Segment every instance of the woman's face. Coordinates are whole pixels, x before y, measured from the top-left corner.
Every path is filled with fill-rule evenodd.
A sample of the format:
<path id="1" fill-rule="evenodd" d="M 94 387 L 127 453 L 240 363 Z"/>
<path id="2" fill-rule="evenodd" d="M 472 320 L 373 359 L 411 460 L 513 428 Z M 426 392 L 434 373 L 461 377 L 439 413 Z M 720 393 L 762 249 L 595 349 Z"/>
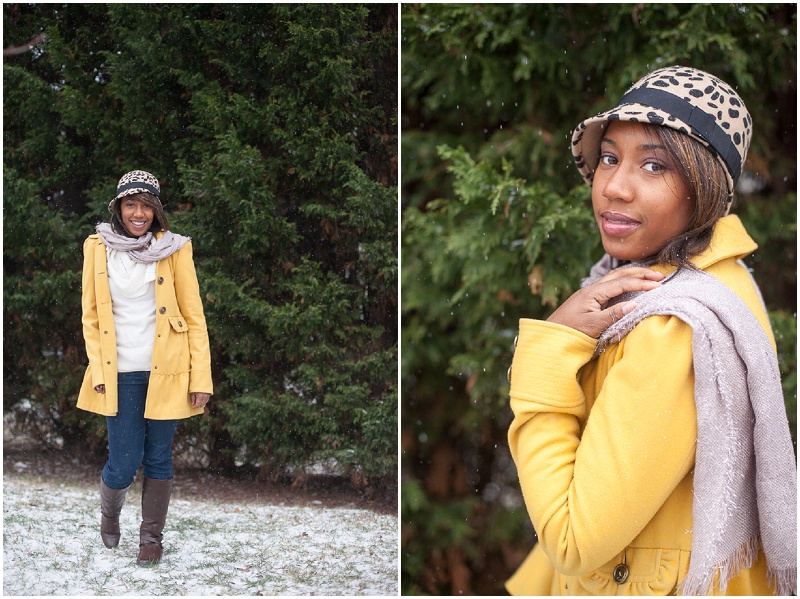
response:
<path id="1" fill-rule="evenodd" d="M 695 203 L 688 188 L 669 159 L 665 150 L 656 136 L 652 135 L 642 123 L 615 121 L 606 130 L 600 147 L 600 160 L 594 176 L 592 188 L 592 203 L 605 251 L 616 259 L 632 261 L 644 259 L 657 253 L 673 238 L 686 231 L 694 213 Z"/>
<path id="2" fill-rule="evenodd" d="M 148 206 L 140 200 L 125 198 L 121 198 L 121 215 L 123 224 L 128 232 L 135 237 L 139 237 L 145 234 L 149 230 L 152 225 L 154 217 L 154 212 L 152 208 Z"/>

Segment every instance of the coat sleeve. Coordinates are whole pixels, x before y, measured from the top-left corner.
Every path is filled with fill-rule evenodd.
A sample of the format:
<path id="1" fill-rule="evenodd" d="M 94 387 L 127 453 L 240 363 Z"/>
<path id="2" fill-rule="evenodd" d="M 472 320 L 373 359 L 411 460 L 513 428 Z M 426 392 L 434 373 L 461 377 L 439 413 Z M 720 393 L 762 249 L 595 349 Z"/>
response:
<path id="1" fill-rule="evenodd" d="M 96 244 L 90 236 L 84 243 L 83 250 L 84 256 L 82 276 L 82 320 L 84 340 L 91 374 L 93 388 L 98 385 L 105 384 L 102 365 L 101 342 L 97 301 L 95 285 L 95 266 L 94 255 Z"/>
<path id="2" fill-rule="evenodd" d="M 189 327 L 190 373 L 189 392 L 213 393 L 213 388 L 211 372 L 210 347 L 208 333 L 193 258 L 192 245 L 189 241 L 176 255 L 176 263 L 174 271 L 174 281 L 176 296 L 179 308 Z"/>
<path id="3" fill-rule="evenodd" d="M 694 465 L 696 434 L 696 419 L 690 327 L 675 317 L 653 316 L 642 321 L 621 343 L 587 417 L 587 400 L 579 381 L 579 370 L 591 360 L 596 341 L 566 326 L 540 321 L 522 320 L 513 363 L 510 395 L 514 418 L 509 431 L 509 447 L 516 463 L 526 506 L 544 550 L 555 567 L 565 575 L 585 575 L 597 569 L 623 550 L 639 534 Z"/>

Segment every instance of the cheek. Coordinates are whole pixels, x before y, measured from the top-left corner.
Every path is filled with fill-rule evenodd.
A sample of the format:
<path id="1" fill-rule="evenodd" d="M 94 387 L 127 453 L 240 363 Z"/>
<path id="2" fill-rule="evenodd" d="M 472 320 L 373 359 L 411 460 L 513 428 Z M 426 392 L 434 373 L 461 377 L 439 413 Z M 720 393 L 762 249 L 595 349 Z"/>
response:
<path id="1" fill-rule="evenodd" d="M 680 200 L 677 202 L 676 211 L 680 215 L 680 219 L 683 223 L 684 229 L 688 228 L 694 216 L 695 210 L 695 201 L 687 194 L 682 195 Z"/>
<path id="2" fill-rule="evenodd" d="M 601 191 L 603 187 L 603 184 L 601 180 L 601 177 L 596 174 L 593 180 L 591 188 L 591 198 L 592 206 L 596 208 L 599 202 L 602 198 L 602 194 Z"/>
<path id="3" fill-rule="evenodd" d="M 663 206 L 663 211 L 669 215 L 676 228 L 680 229 L 679 233 L 685 231 L 694 216 L 695 208 L 695 201 L 693 200 L 691 191 L 682 180 L 681 181 L 677 176 L 669 178 L 666 182 L 666 187 L 663 192 L 669 199 Z"/>

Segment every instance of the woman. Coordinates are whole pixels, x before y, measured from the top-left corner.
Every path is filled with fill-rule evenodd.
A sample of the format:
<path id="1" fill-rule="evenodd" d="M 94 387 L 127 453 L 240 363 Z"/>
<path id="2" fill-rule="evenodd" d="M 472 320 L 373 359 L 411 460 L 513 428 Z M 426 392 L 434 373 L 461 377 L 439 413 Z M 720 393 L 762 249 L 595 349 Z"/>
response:
<path id="1" fill-rule="evenodd" d="M 506 586 L 512 594 L 784 594 L 796 592 L 796 468 L 777 368 L 774 339 L 758 288 L 740 259 L 757 249 L 737 217 L 727 215 L 750 142 L 752 122 L 741 98 L 721 80 L 702 71 L 677 66 L 656 70 L 635 84 L 614 109 L 582 122 L 571 139 L 576 165 L 592 190 L 592 206 L 606 253 L 580 289 L 545 321 L 522 319 L 510 377 L 513 421 L 508 434 L 524 497 L 540 542 Z"/>
<path id="2" fill-rule="evenodd" d="M 110 222 L 98 225 L 96 233 L 85 240 L 82 287 L 83 327 L 89 363 L 77 403 L 79 408 L 107 416 L 109 456 L 101 475 L 101 538 L 108 549 L 119 545 L 119 513 L 139 466 L 143 465 L 142 516 L 138 565 L 160 562 L 162 555 L 162 532 L 167 514 L 173 480 L 171 446 L 178 419 L 202 414 L 212 392 L 209 342 L 189 239 L 172 233 L 161 202 L 160 184 L 152 174 L 138 170 L 129 172 L 120 179 L 114 199 L 109 204 Z"/>

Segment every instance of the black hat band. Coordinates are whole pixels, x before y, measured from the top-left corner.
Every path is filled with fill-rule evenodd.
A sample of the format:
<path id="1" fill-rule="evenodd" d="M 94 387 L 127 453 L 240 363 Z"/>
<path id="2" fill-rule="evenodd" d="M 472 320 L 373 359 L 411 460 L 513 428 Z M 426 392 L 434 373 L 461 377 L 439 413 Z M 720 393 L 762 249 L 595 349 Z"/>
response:
<path id="1" fill-rule="evenodd" d="M 728 168 L 734 182 L 738 179 L 741 172 L 741 157 L 730 136 L 720 127 L 716 118 L 697 107 L 671 93 L 650 87 L 641 87 L 630 91 L 618 102 L 618 107 L 625 104 L 636 103 L 652 107 L 663 111 L 684 122 L 692 128 L 692 134 L 706 141 L 712 150 L 720 156 Z"/>
<path id="2" fill-rule="evenodd" d="M 140 182 L 134 182 L 128 183 L 117 188 L 117 198 L 123 192 L 127 190 L 136 188 L 139 189 L 146 189 L 155 196 L 160 198 L 160 191 L 155 187 L 147 183 L 139 181 Z"/>

